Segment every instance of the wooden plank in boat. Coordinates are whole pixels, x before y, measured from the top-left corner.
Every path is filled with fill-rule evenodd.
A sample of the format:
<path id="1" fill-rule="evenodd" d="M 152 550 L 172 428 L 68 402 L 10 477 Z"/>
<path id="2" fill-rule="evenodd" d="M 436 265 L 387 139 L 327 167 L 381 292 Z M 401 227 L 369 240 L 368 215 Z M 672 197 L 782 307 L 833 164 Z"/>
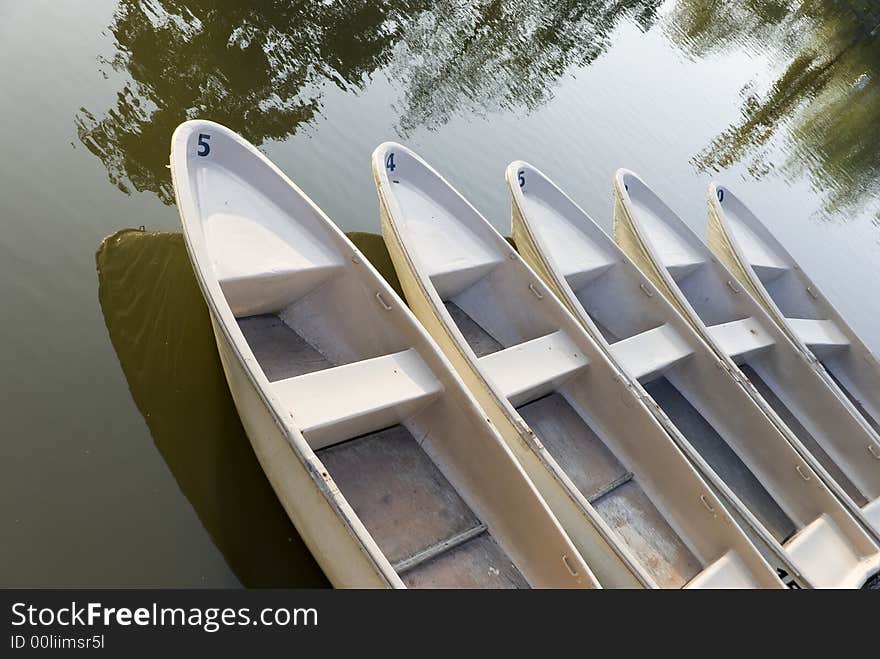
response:
<path id="1" fill-rule="evenodd" d="M 776 413 L 804 446 L 831 476 L 860 507 L 868 502 L 864 496 L 797 418 L 793 413 L 753 368 L 744 364 L 741 368 L 743 373 L 754 386 L 762 397 Z"/>
<path id="2" fill-rule="evenodd" d="M 631 480 L 608 492 L 593 505 L 607 523 L 620 535 L 639 561 L 660 586 L 666 588 L 680 588 L 700 572 L 702 565 L 682 541 L 637 483 Z"/>
<path id="3" fill-rule="evenodd" d="M 795 318 L 786 318 L 786 321 L 793 332 L 802 342 L 818 354 L 824 355 L 829 352 L 849 346 L 850 342 L 847 337 L 833 321 Z"/>
<path id="4" fill-rule="evenodd" d="M 588 499 L 605 490 L 609 485 L 622 479 L 628 474 L 628 470 L 618 460 L 595 433 L 560 394 L 554 393 L 518 408 L 519 412 L 563 470 L 583 495 Z"/>
<path id="5" fill-rule="evenodd" d="M 482 534 L 424 563 L 402 575 L 405 584 L 410 588 L 529 588 L 528 583 L 487 531 Z"/>
<path id="6" fill-rule="evenodd" d="M 453 320 L 471 348 L 478 357 L 482 357 L 502 349 L 504 347 L 481 326 L 459 307 L 454 303 L 448 301 L 444 303 Z"/>
<path id="7" fill-rule="evenodd" d="M 248 344 L 267 378 L 271 382 L 322 370 L 335 366 L 277 316 L 273 314 L 265 314 L 238 319 L 238 323 Z"/>
<path id="8" fill-rule="evenodd" d="M 689 442 L 719 476 L 736 494 L 744 504 L 761 522 L 774 537 L 781 542 L 793 534 L 796 529 L 795 525 L 747 466 L 707 421 L 675 387 L 665 378 L 659 378 L 644 386 L 646 390 L 669 417 Z"/>
<path id="9" fill-rule="evenodd" d="M 317 451 L 319 457 L 347 500 L 392 564 L 398 563 L 434 545 L 479 525 L 480 521 L 417 443 L 405 427 L 399 425 Z"/>

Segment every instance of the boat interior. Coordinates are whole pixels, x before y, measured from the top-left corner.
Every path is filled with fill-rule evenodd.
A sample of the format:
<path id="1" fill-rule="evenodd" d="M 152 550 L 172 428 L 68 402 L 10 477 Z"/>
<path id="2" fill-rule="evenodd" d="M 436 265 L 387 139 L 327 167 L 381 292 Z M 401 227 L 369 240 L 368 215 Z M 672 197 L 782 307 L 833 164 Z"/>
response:
<path id="1" fill-rule="evenodd" d="M 575 573 L 581 572 L 579 583 L 596 583 L 510 454 L 417 322 L 369 263 L 304 195 L 254 154 L 218 131 L 211 142 L 217 152 L 230 151 L 230 168 L 221 159 L 201 161 L 191 178 L 199 200 L 207 256 L 237 325 L 231 332 L 245 361 L 258 364 L 269 400 L 286 424 L 301 432 L 362 524 L 407 587 L 525 588 L 531 585 L 576 585 Z"/>
<path id="2" fill-rule="evenodd" d="M 868 459 L 872 435 L 860 420 L 841 404 L 835 393 L 813 369 L 755 300 L 673 211 L 632 172 L 620 172 L 619 176 L 640 234 L 672 282 L 670 289 L 679 307 L 697 329 L 709 338 L 717 350 L 731 358 L 777 416 L 829 474 L 875 527 L 880 528 L 873 520 L 880 520 L 880 470 Z M 617 231 L 624 219 L 616 217 Z"/>
<path id="3" fill-rule="evenodd" d="M 810 350 L 823 365 L 837 385 L 876 432 L 880 433 L 880 364 L 822 295 L 776 238 L 740 199 L 726 187 L 714 184 L 710 189 L 711 200 L 709 233 L 720 232 L 731 247 L 730 254 L 719 255 L 723 261 L 734 260 L 750 279 L 756 294 L 783 328 Z"/>
<path id="4" fill-rule="evenodd" d="M 506 174 L 513 201 L 513 234 L 523 252 L 534 255 L 536 266 L 560 283 L 561 295 L 592 335 L 605 345 L 620 367 L 640 383 L 687 441 L 780 545 L 806 542 L 801 536 L 823 513 L 822 503 L 795 473 L 777 473 L 767 461 L 795 458 L 790 446 L 740 386 L 717 367 L 717 359 L 673 307 L 614 242 L 582 209 L 539 171 L 524 162 L 513 163 Z"/>
<path id="5" fill-rule="evenodd" d="M 494 390 L 512 406 L 509 413 L 523 418 L 576 489 L 596 511 L 653 582 L 662 587 L 696 587 L 731 579 L 752 580 L 729 547 L 721 548 L 705 523 L 706 509 L 689 508 L 692 501 L 699 507 L 703 484 L 645 408 L 635 407 L 628 391 L 602 353 L 502 237 L 462 197 L 423 162 L 401 149 L 393 151 L 396 172 L 388 172 L 388 196 L 393 195 L 394 221 L 419 274 L 426 282 L 438 313 L 459 344 L 470 349 L 472 363 Z M 614 265 L 603 260 L 596 268 L 576 274 L 584 287 Z"/>

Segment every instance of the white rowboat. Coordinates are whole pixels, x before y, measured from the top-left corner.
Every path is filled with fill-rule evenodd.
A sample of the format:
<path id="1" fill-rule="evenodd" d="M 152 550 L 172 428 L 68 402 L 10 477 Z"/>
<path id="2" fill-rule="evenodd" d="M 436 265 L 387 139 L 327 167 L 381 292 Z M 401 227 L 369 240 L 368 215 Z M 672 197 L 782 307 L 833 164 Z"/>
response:
<path id="1" fill-rule="evenodd" d="M 707 241 L 710 248 L 762 305 L 800 350 L 822 364 L 839 392 L 855 406 L 875 432 L 880 432 L 880 362 L 801 268 L 791 255 L 745 204 L 728 188 L 712 182 L 709 187 L 709 213 Z M 880 461 L 880 450 L 871 453 L 875 461 Z"/>
<path id="2" fill-rule="evenodd" d="M 628 376 L 633 386 L 660 406 L 653 408 L 676 442 L 725 499 L 772 565 L 802 586 L 858 586 L 878 567 L 876 552 L 857 523 L 790 444 L 781 430 L 766 416 L 757 402 L 683 317 L 603 230 L 542 172 L 522 161 L 511 163 L 505 174 L 512 201 L 512 233 L 520 254 L 538 271 L 594 339 Z"/>
<path id="3" fill-rule="evenodd" d="M 488 222 L 430 166 L 402 144 L 384 143 L 373 152 L 373 171 L 378 190 L 383 234 L 410 307 L 446 353 L 536 485 L 604 587 L 783 587 L 782 583 L 622 375 L 539 278 Z"/>
<path id="4" fill-rule="evenodd" d="M 265 473 L 297 529 L 332 583 L 341 587 L 598 587 L 596 580 L 543 501 L 432 340 L 374 268 L 308 197 L 254 147 L 225 127 L 206 121 L 188 121 L 177 128 L 172 139 L 171 170 L 188 252 L 209 309 L 221 360 L 239 415 Z"/>

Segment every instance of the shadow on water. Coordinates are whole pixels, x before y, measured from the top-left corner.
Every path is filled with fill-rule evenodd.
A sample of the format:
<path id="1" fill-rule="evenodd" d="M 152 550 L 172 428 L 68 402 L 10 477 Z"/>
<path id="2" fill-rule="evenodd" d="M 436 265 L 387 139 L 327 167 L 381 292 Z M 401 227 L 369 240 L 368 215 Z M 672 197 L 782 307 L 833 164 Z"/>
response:
<path id="1" fill-rule="evenodd" d="M 401 134 L 418 126 L 438 126 L 456 115 L 514 108 L 534 109 L 547 100 L 567 69 L 588 65 L 609 47 L 611 33 L 621 18 L 630 17 L 644 30 L 653 25 L 661 0 L 560 0 L 549 4 L 524 0 L 430 1 L 348 0 L 344 2 L 280 1 L 245 3 L 238 0 L 121 0 L 109 29 L 115 40 L 116 55 L 102 62 L 127 78 L 113 107 L 100 114 L 82 107 L 75 119 L 79 140 L 104 163 L 112 182 L 124 191 L 152 191 L 168 204 L 174 200 L 166 163 L 168 138 L 179 123 L 198 116 L 228 125 L 254 144 L 285 139 L 319 115 L 326 84 L 357 93 L 368 86 L 372 75 L 383 69 L 399 86 L 403 99 L 398 109 Z"/>
<path id="2" fill-rule="evenodd" d="M 830 216 L 845 210 L 870 209 L 880 221 L 880 206 L 875 206 L 880 186 L 880 79 L 880 9 L 875 0 L 773 0 L 769 2 L 738 0 L 721 3 L 711 0 L 679 0 L 669 19 L 667 33 L 692 57 L 704 57 L 720 51 L 744 48 L 770 56 L 783 73 L 763 91 L 748 85 L 742 92 L 741 119 L 717 136 L 692 162 L 701 171 L 716 171 L 737 162 L 747 162 L 750 173 L 758 179 L 773 168 L 774 153 L 780 139 L 787 156 L 781 167 L 792 174 L 807 174 L 816 190 L 825 197 L 825 212 Z"/>
<path id="3" fill-rule="evenodd" d="M 218 357 L 208 313 L 190 265 L 181 233 L 148 233 L 131 229 L 118 232 L 104 240 L 95 254 L 99 281 L 99 299 L 107 328 L 133 398 L 147 424 L 160 454 L 233 572 L 245 587 L 324 587 L 328 583 L 278 501 L 253 452 L 238 417 Z M 383 275 L 398 286 L 381 236 L 368 234 L 349 235 Z"/>

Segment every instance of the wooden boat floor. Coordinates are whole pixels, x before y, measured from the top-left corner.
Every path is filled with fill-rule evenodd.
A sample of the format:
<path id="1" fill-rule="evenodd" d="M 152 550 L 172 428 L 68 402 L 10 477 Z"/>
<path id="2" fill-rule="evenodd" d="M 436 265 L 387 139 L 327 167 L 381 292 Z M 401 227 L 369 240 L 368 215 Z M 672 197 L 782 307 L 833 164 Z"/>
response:
<path id="1" fill-rule="evenodd" d="M 429 561 L 426 562 L 401 575 L 408 588 L 529 588 L 528 583 L 487 531 L 482 534 Z"/>
<path id="2" fill-rule="evenodd" d="M 480 521 L 404 426 L 398 425 L 319 450 L 317 454 L 349 503 L 388 559 L 396 568 L 405 582 L 416 587 L 529 587 L 526 581 Z"/>
<path id="3" fill-rule="evenodd" d="M 267 378 L 271 382 L 319 371 L 336 365 L 328 360 L 275 314 L 264 314 L 237 319 L 239 326 Z"/>
<path id="4" fill-rule="evenodd" d="M 665 378 L 658 378 L 644 386 L 646 390 L 669 417 L 694 448 L 777 540 L 782 543 L 797 530 L 793 522 L 782 509 L 747 466 L 707 421 L 675 387 Z"/>
<path id="5" fill-rule="evenodd" d="M 519 412 L 582 494 L 591 502 L 602 517 L 618 534 L 624 544 L 628 546 L 644 568 L 661 586 L 669 588 L 681 587 L 702 570 L 701 564 L 654 505 L 628 470 L 613 454 L 590 427 L 560 394 L 554 393 L 520 407 Z"/>
<path id="6" fill-rule="evenodd" d="M 756 388 L 760 394 L 807 449 L 851 498 L 862 508 L 868 501 L 864 496 L 801 423 L 792 412 L 752 367 L 742 364 L 741 369 L 743 373 Z"/>
<path id="7" fill-rule="evenodd" d="M 445 305 L 447 310 L 478 358 L 501 350 L 504 347 L 471 317 L 453 302 L 446 300 Z"/>

